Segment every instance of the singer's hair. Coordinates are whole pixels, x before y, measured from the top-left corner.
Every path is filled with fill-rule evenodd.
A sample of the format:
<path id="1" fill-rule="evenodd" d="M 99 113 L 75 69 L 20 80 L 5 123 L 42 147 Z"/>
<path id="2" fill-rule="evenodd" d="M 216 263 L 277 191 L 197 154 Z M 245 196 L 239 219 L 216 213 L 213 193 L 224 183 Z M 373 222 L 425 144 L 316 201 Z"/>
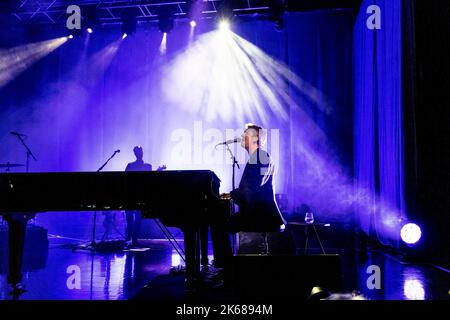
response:
<path id="1" fill-rule="evenodd" d="M 247 123 L 245 126 L 245 130 L 252 129 L 253 129 L 256 134 L 258 139 L 257 144 L 261 147 L 265 145 L 267 137 L 267 133 L 266 130 L 259 126 L 253 123 Z"/>

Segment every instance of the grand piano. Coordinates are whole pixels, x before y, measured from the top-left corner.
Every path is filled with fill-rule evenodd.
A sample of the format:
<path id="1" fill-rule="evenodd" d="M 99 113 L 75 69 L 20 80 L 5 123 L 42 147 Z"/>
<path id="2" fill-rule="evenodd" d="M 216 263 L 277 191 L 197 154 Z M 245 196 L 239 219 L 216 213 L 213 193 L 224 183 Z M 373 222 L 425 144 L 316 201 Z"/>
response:
<path id="1" fill-rule="evenodd" d="M 27 221 L 36 214 L 42 212 L 67 211 L 141 210 L 144 218 L 158 218 L 165 226 L 181 228 L 184 235 L 186 270 L 186 283 L 190 285 L 196 282 L 200 269 L 200 231 L 214 219 L 226 219 L 230 211 L 226 212 L 231 206 L 219 197 L 220 181 L 213 171 L 203 170 L 186 171 L 117 172 L 63 172 L 41 173 L 0 173 L 0 214 L 9 224 L 9 268 L 8 281 L 15 287 L 22 280 L 21 267 Z"/>

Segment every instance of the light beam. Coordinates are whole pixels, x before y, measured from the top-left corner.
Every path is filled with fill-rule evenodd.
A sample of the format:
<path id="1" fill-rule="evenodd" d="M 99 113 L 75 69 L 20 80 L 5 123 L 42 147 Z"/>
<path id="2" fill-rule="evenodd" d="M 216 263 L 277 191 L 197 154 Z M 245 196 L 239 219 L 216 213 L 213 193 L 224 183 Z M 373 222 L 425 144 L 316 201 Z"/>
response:
<path id="1" fill-rule="evenodd" d="M 165 55 L 167 48 L 167 33 L 165 32 L 164 31 L 163 35 L 159 49 L 159 51 L 161 55 Z"/>
<path id="2" fill-rule="evenodd" d="M 68 40 L 68 37 L 62 37 L 54 39 L 24 45 L 4 50 L 0 50 L 0 87 L 4 86 L 39 60 L 46 56 L 63 44 Z"/>

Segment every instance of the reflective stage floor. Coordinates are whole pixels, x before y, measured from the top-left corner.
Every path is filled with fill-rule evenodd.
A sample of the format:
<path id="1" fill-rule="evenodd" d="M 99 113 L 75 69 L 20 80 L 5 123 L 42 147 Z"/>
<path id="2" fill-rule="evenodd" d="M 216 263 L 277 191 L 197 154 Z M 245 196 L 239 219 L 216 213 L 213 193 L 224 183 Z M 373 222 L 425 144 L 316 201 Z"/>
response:
<path id="1" fill-rule="evenodd" d="M 186 293 L 183 286 L 184 274 L 170 275 L 172 266 L 176 269 L 183 262 L 177 253 L 166 240 L 142 240 L 142 249 L 138 251 L 122 251 L 107 253 L 94 253 L 82 250 L 72 251 L 69 240 L 51 239 L 48 251 L 36 253 L 33 257 L 25 257 L 23 269 L 25 292 L 18 298 L 24 300 L 117 300 L 165 298 L 184 298 Z M 341 263 L 342 285 L 342 292 L 357 291 L 370 300 L 450 300 L 450 273 L 433 265 L 404 263 L 399 259 L 385 251 L 380 250 L 369 251 L 363 256 L 354 250 L 333 250 L 339 255 Z M 3 260 L 0 277 L 0 300 L 12 300 L 7 280 L 4 261 Z M 381 273 L 379 288 L 369 288 L 368 280 L 374 271 L 368 267 L 373 265 L 379 266 Z"/>

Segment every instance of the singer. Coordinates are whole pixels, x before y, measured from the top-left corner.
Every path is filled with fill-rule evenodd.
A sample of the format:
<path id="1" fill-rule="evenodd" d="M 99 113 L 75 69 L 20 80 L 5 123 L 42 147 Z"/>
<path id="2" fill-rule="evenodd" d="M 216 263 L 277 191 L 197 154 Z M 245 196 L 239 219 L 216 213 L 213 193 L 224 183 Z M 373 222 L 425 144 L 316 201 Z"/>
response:
<path id="1" fill-rule="evenodd" d="M 126 229 L 126 240 L 127 242 L 131 241 L 131 246 L 138 247 L 138 238 L 140 234 L 141 219 L 141 215 L 140 211 L 126 211 L 126 220 L 127 224 Z M 144 162 L 143 157 L 143 148 L 139 146 L 135 146 L 133 150 L 136 158 L 136 161 L 129 163 L 126 167 L 125 171 L 152 171 L 152 165 Z"/>
<path id="2" fill-rule="evenodd" d="M 232 255 L 231 245 L 229 232 L 235 233 L 241 231 L 267 232 L 278 231 L 283 228 L 286 222 L 281 213 L 276 202 L 272 182 L 274 171 L 274 166 L 268 153 L 263 149 L 265 142 L 265 130 L 254 124 L 247 124 L 244 132 L 241 137 L 241 146 L 246 149 L 250 157 L 246 165 L 238 188 L 231 191 L 230 196 L 239 207 L 239 212 L 232 217 L 231 220 L 225 223 L 219 221 L 211 223 L 211 236 L 213 245 L 214 257 L 214 266 L 217 267 L 227 269 Z"/>

